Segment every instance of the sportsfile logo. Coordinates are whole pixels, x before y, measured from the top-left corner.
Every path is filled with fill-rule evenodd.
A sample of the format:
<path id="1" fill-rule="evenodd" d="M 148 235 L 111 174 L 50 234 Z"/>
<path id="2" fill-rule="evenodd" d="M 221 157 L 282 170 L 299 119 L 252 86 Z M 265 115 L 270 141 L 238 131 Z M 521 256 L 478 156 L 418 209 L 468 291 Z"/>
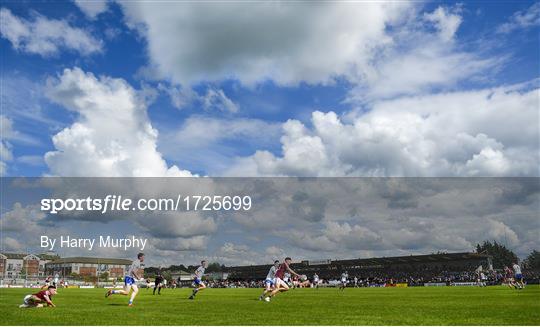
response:
<path id="1" fill-rule="evenodd" d="M 90 211 L 104 214 L 108 212 L 121 211 L 225 211 L 249 211 L 252 207 L 252 200 L 250 195 L 193 195 L 185 196 L 178 194 L 177 198 L 142 198 L 134 200 L 130 198 L 119 195 L 108 195 L 103 198 L 88 197 L 84 198 L 69 198 L 65 199 L 57 198 L 45 198 L 41 200 L 40 210 L 52 214 L 56 214 L 63 211 Z"/>

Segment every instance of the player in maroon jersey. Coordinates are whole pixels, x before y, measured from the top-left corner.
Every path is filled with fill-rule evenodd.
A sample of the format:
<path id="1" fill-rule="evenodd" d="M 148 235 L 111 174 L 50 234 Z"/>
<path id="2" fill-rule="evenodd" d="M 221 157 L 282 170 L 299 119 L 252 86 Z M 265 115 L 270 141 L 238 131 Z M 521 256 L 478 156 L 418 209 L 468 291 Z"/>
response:
<path id="1" fill-rule="evenodd" d="M 52 297 L 56 294 L 56 287 L 51 285 L 46 290 L 42 290 L 37 293 L 25 296 L 23 300 L 23 304 L 19 306 L 20 308 L 39 307 L 43 307 L 44 304 L 51 307 L 55 307 L 55 305 L 52 301 Z"/>
<path id="2" fill-rule="evenodd" d="M 283 279 L 286 271 L 293 275 L 298 277 L 302 277 L 300 275 L 293 271 L 290 267 L 292 260 L 289 256 L 284 261 L 284 262 L 280 264 L 275 274 L 274 290 L 271 292 L 269 297 L 265 298 L 266 301 L 269 301 L 271 297 L 275 296 L 279 292 L 289 291 L 289 287 Z"/>
<path id="3" fill-rule="evenodd" d="M 509 266 L 504 266 L 504 278 L 503 282 L 510 288 L 515 287 L 513 288 L 517 288 L 513 276 L 514 278 L 513 270 L 508 267 Z"/>
<path id="4" fill-rule="evenodd" d="M 52 281 L 52 276 L 48 276 L 45 280 L 44 284 L 41 288 L 41 290 L 47 290 L 50 285 L 51 285 Z"/>

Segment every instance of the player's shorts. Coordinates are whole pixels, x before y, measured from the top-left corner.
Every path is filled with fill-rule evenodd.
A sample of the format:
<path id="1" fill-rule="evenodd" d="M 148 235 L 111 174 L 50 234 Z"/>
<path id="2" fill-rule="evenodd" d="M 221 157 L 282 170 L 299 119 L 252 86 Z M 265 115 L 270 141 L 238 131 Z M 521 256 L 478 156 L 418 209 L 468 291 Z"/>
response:
<path id="1" fill-rule="evenodd" d="M 26 305 L 30 305 L 31 303 L 30 299 L 32 298 L 32 294 L 28 295 L 26 295 L 23 300 L 23 303 Z"/>
<path id="2" fill-rule="evenodd" d="M 269 285 L 271 286 L 275 285 L 275 280 L 271 279 L 266 279 L 264 282 L 265 285 Z"/>
<path id="3" fill-rule="evenodd" d="M 197 278 L 195 278 L 193 282 L 193 284 L 197 286 L 201 284 L 202 283 L 201 279 Z"/>
<path id="4" fill-rule="evenodd" d="M 522 274 L 515 274 L 515 278 L 518 279 L 522 279 Z"/>
<path id="5" fill-rule="evenodd" d="M 130 286 L 135 284 L 135 279 L 131 277 L 127 276 L 125 276 L 124 280 L 124 284 Z"/>
<path id="6" fill-rule="evenodd" d="M 281 287 L 279 286 L 284 285 L 288 287 L 288 285 L 285 281 L 278 277 L 275 277 L 274 280 L 274 285 L 278 287 Z"/>
<path id="7" fill-rule="evenodd" d="M 346 284 L 349 282 L 346 280 L 342 280 L 341 282 L 342 284 Z"/>

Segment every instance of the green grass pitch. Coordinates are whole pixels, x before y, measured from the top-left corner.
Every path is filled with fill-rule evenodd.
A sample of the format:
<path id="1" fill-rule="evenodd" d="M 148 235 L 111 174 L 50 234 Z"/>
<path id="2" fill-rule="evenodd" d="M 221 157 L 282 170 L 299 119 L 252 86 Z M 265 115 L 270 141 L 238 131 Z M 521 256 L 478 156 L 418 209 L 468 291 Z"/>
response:
<path id="1" fill-rule="evenodd" d="M 127 297 L 118 295 L 105 299 L 103 289 L 60 289 L 54 300 L 58 308 L 43 308 L 19 309 L 23 296 L 36 290 L 20 289 L 0 289 L 0 325 L 540 325 L 540 286 L 531 284 L 525 290 L 519 291 L 500 286 L 483 288 L 471 287 L 364 288 L 360 289 L 349 288 L 343 291 L 336 289 L 297 289 L 278 295 L 269 303 L 258 301 L 261 289 L 208 289 L 201 292 L 194 301 L 188 300 L 190 289 L 164 289 L 161 296 L 153 296 L 151 290 L 141 289 L 133 307 L 127 307 Z"/>

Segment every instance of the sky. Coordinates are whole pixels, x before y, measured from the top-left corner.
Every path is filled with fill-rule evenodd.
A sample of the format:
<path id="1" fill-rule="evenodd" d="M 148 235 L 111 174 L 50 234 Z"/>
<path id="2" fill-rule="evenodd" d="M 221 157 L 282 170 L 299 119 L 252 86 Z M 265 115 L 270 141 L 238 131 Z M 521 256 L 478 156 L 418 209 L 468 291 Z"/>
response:
<path id="1" fill-rule="evenodd" d="M 166 177 L 209 176 L 260 177 L 264 176 L 329 177 L 538 177 L 540 164 L 539 106 L 540 56 L 540 4 L 534 1 L 466 2 L 427 1 L 371 2 L 229 2 L 3 1 L 0 10 L 0 175 L 10 177 Z M 529 226 L 517 225 L 512 227 L 520 242 Z M 223 235 L 218 242 L 246 247 L 249 243 L 233 244 Z M 321 235 L 328 225 L 313 226 L 313 232 Z M 419 239 L 414 249 L 432 249 Z M 346 255 L 336 248 L 327 255 Z M 203 245 L 201 234 L 191 235 Z M 13 202 L 2 213 L 15 210 Z"/>

